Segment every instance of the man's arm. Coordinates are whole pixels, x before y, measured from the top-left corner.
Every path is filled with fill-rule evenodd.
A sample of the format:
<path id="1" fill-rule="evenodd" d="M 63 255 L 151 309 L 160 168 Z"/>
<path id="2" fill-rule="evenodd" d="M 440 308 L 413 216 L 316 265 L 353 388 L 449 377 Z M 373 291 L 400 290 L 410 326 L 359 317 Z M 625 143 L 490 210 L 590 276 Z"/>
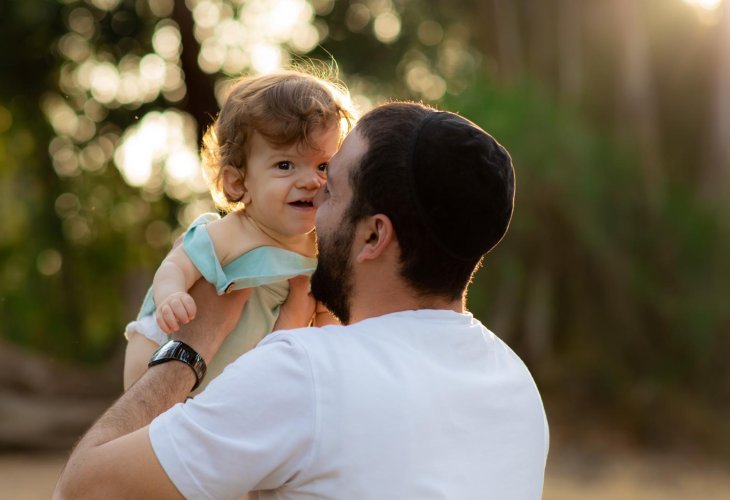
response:
<path id="1" fill-rule="evenodd" d="M 76 446 L 59 480 L 54 495 L 54 499 L 99 498 L 181 498 L 180 494 L 166 475 L 153 452 L 148 433 L 148 425 L 157 416 L 187 397 L 196 380 L 193 370 L 182 362 L 170 361 L 150 368 L 92 427 Z M 198 317 L 175 334 L 173 338 L 185 342 L 198 352 L 206 362 L 210 361 L 239 318 L 243 304 L 250 294 L 250 289 L 218 297 L 212 286 L 201 280 L 190 291 L 199 306 Z"/>

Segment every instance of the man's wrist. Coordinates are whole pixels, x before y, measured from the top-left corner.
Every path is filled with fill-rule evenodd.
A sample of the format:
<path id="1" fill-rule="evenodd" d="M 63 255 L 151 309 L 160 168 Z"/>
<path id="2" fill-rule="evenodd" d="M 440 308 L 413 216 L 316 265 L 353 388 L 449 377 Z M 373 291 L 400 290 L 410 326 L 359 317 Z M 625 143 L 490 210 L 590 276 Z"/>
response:
<path id="1" fill-rule="evenodd" d="M 188 366 L 192 371 L 195 377 L 195 383 L 190 391 L 195 390 L 200 384 L 205 376 L 207 368 L 206 364 L 202 357 L 191 347 L 187 344 L 178 340 L 170 340 L 156 351 L 149 360 L 148 367 L 154 366 L 171 361 L 178 361 Z"/>

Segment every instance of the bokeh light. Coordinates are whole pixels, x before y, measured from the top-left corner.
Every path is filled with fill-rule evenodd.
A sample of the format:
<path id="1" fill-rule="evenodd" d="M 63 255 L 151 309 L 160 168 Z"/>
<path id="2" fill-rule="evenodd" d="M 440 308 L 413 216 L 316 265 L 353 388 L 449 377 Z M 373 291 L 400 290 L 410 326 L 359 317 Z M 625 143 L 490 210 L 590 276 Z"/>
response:
<path id="1" fill-rule="evenodd" d="M 348 29 L 353 32 L 360 32 L 365 29 L 371 20 L 371 13 L 368 7 L 361 3 L 353 3 L 348 7 L 345 18 L 345 23 Z"/>
<path id="2" fill-rule="evenodd" d="M 399 17 L 393 12 L 384 12 L 376 17 L 373 26 L 374 33 L 377 39 L 383 43 L 391 43 L 397 40 L 400 34 L 401 28 L 401 22 Z"/>
<path id="3" fill-rule="evenodd" d="M 47 249 L 40 252 L 36 260 L 36 265 L 38 270 L 42 275 L 49 276 L 56 274 L 60 271 L 62 264 L 62 256 L 56 249 Z"/>
<path id="4" fill-rule="evenodd" d="M 159 19 L 153 27 L 149 48 L 140 47 L 115 57 L 112 51 L 95 42 L 103 27 L 102 22 L 107 15 L 115 32 L 123 34 L 134 28 L 134 13 L 126 11 L 120 0 L 90 0 L 86 3 L 69 1 L 70 10 L 65 20 L 70 31 L 58 40 L 56 49 L 65 60 L 59 75 L 59 93 L 47 93 L 40 104 L 57 136 L 48 147 L 56 173 L 63 177 L 74 177 L 83 172 L 100 172 L 113 159 L 126 182 L 135 187 L 143 188 L 142 196 L 159 196 L 163 193 L 185 202 L 207 189 L 200 172 L 195 125 L 191 117 L 178 111 L 155 111 L 140 113 L 137 124 L 123 132 L 101 133 L 110 110 L 119 109 L 130 113 L 161 98 L 170 103 L 182 102 L 187 93 L 181 60 L 182 38 L 178 24 L 171 17 L 174 6 L 173 0 L 150 0 L 145 7 Z M 227 77 L 238 77 L 242 72 L 265 73 L 274 71 L 288 63 L 290 51 L 305 53 L 314 48 L 327 33 L 326 25 L 314 25 L 314 15 L 330 12 L 335 4 L 332 0 L 320 0 L 310 3 L 305 0 L 187 0 L 194 23 L 193 32 L 201 48 L 197 56 L 200 68 L 207 73 L 220 75 L 215 82 L 216 96 L 220 97 L 225 89 Z M 383 0 L 362 8 L 384 15 L 378 29 L 386 39 L 392 39 L 400 28 L 393 20 L 391 0 Z M 83 233 L 78 222 L 69 223 L 69 232 L 78 236 Z"/>
<path id="5" fill-rule="evenodd" d="M 420 42 L 428 46 L 434 46 L 438 44 L 442 41 L 444 34 L 443 28 L 438 22 L 431 20 L 426 20 L 420 24 L 417 31 L 417 35 Z"/>
<path id="6" fill-rule="evenodd" d="M 189 115 L 175 110 L 168 110 L 163 112 L 150 112 L 143 117 L 138 124 L 128 129 L 122 137 L 114 155 L 114 161 L 128 184 L 138 187 L 155 187 L 166 183 L 177 199 L 205 191 L 206 186 L 201 174 L 195 138 L 196 130 L 194 121 Z"/>
<path id="7" fill-rule="evenodd" d="M 256 73 L 267 73 L 280 68 L 288 59 L 287 45 L 297 52 L 306 52 L 315 47 L 320 40 L 320 32 L 312 23 L 314 15 L 314 8 L 304 0 L 250 0 L 234 8 L 231 4 L 209 0 L 199 0 L 193 4 L 193 17 L 195 21 L 195 35 L 202 48 L 198 56 L 198 63 L 203 70 L 211 74 L 221 72 L 234 77 L 249 68 Z"/>

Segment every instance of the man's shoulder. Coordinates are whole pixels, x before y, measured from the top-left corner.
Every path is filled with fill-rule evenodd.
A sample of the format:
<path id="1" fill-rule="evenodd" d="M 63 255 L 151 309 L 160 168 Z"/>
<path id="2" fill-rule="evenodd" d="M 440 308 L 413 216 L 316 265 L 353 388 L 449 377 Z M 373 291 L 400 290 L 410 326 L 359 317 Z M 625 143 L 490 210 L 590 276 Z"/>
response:
<path id="1" fill-rule="evenodd" d="M 330 325 L 319 327 L 310 327 L 278 331 L 270 334 L 261 341 L 260 346 L 280 342 L 296 344 L 306 348 L 316 348 L 320 346 L 352 346 L 376 342 L 380 339 L 387 338 L 391 340 L 398 338 L 405 342 L 423 339 L 425 333 L 429 332 L 438 337 L 442 337 L 465 329 L 470 330 L 476 328 L 485 335 L 493 335 L 483 325 L 469 314 L 460 314 L 452 311 L 432 310 L 408 310 L 371 317 L 349 325 Z"/>
<path id="2" fill-rule="evenodd" d="M 329 325 L 318 327 L 308 327 L 276 331 L 266 336 L 259 345 L 277 342 L 293 342 L 305 345 L 332 342 L 354 340 L 358 336 L 372 332 L 382 331 L 392 325 L 404 322 L 396 313 L 371 317 L 349 325 Z"/>
<path id="3" fill-rule="evenodd" d="M 260 342 L 259 346 L 269 345 L 281 342 L 300 346 L 304 348 L 313 347 L 319 344 L 337 341 L 340 337 L 345 336 L 352 327 L 339 325 L 328 325 L 320 327 L 308 327 L 277 331 L 268 335 Z"/>

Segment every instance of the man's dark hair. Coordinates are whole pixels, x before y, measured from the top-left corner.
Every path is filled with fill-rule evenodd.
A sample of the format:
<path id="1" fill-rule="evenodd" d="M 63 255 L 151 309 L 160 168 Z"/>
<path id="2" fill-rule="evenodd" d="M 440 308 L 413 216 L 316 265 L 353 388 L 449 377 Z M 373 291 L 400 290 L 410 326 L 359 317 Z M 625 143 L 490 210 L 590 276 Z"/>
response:
<path id="1" fill-rule="evenodd" d="M 422 296 L 443 296 L 453 300 L 460 297 L 485 254 L 498 243 L 506 231 L 512 214 L 514 190 L 514 175 L 509 154 L 491 136 L 469 121 L 455 114 L 443 112 L 416 103 L 389 103 L 367 113 L 358 123 L 356 129 L 368 144 L 358 169 L 353 169 L 351 181 L 354 194 L 347 214 L 351 222 L 356 222 L 367 216 L 380 213 L 388 216 L 392 222 L 400 248 L 401 274 L 408 284 Z"/>

